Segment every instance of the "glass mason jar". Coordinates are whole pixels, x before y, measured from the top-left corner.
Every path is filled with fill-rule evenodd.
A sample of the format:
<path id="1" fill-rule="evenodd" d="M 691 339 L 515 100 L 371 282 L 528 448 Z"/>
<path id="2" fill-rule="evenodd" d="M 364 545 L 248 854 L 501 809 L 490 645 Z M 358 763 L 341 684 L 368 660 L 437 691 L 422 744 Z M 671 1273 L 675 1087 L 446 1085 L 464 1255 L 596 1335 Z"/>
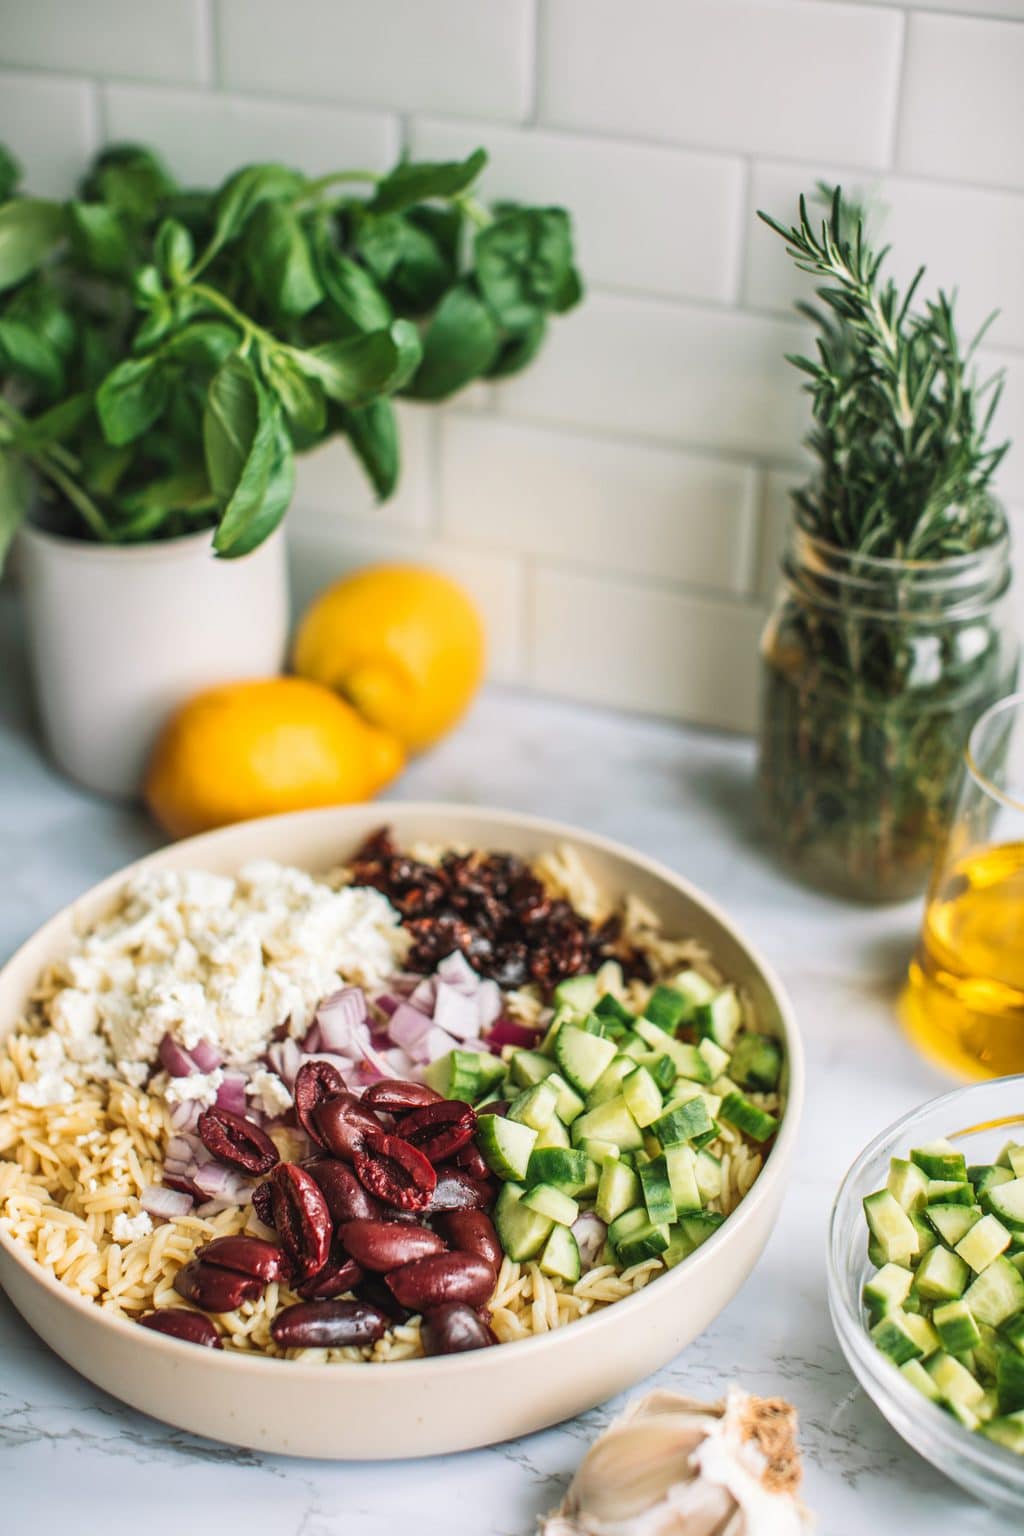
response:
<path id="1" fill-rule="evenodd" d="M 782 583 L 763 635 L 759 791 L 764 826 L 793 867 L 813 884 L 840 895 L 876 902 L 902 899 L 920 892 L 927 883 L 932 857 L 945 832 L 970 727 L 985 709 L 1014 686 L 1019 646 L 1008 600 L 1011 577 L 1008 531 L 976 552 L 934 561 L 879 559 L 838 547 L 812 535 L 793 522 L 782 563 Z"/>

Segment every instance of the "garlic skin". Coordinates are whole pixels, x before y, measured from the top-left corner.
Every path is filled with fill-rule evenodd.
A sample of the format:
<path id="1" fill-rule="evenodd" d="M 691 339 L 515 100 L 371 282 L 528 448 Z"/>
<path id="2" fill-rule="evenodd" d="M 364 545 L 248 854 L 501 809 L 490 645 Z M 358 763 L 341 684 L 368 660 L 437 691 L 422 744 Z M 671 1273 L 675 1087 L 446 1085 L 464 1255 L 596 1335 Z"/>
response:
<path id="1" fill-rule="evenodd" d="M 724 1402 L 709 1404 L 661 1390 L 631 1405 L 592 1446 L 581 1464 L 561 1506 L 541 1523 L 541 1536 L 806 1536 L 811 1519 L 798 1498 L 801 1474 L 795 1409 L 781 1399 L 758 1399 L 733 1386 Z"/>

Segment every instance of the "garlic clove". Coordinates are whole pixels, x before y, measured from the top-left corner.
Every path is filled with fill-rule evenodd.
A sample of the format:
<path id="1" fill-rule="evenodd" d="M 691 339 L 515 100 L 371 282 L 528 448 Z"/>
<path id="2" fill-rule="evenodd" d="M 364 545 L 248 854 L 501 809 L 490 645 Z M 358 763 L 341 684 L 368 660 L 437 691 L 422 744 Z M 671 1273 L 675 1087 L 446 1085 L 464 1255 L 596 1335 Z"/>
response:
<path id="1" fill-rule="evenodd" d="M 622 1521 L 639 1514 L 664 1498 L 672 1485 L 691 1476 L 690 1459 L 705 1435 L 704 1423 L 695 1415 L 666 1414 L 651 1418 L 639 1415 L 613 1428 L 591 1448 L 578 1471 L 570 1491 L 570 1506 L 575 1512 L 596 1514 L 604 1521 Z"/>

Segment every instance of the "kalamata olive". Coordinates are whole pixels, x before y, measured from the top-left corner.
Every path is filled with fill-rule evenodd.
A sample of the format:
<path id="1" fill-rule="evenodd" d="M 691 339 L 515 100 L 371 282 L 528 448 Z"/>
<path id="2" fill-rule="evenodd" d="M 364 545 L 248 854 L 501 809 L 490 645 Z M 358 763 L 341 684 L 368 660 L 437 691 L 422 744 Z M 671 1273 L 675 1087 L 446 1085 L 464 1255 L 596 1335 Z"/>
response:
<path id="1" fill-rule="evenodd" d="M 307 1300 L 320 1300 L 335 1299 L 354 1289 L 363 1277 L 363 1271 L 356 1261 L 343 1253 L 339 1252 L 331 1256 L 322 1270 L 297 1287 L 298 1294 Z"/>
<path id="2" fill-rule="evenodd" d="M 240 1234 L 216 1238 L 198 1250 L 195 1256 L 205 1263 L 210 1264 L 269 1282 L 289 1279 L 291 1265 L 284 1249 L 277 1244 L 252 1236 Z"/>
<path id="3" fill-rule="evenodd" d="M 338 1236 L 345 1249 L 365 1270 L 386 1273 L 400 1266 L 431 1255 L 445 1252 L 445 1239 L 422 1225 L 390 1223 L 384 1220 L 358 1220 L 344 1224 L 338 1231 Z"/>
<path id="4" fill-rule="evenodd" d="M 507 1100 L 492 1100 L 477 1108 L 476 1113 L 478 1118 L 484 1115 L 490 1114 L 500 1117 L 506 1117 L 511 1101 Z"/>
<path id="5" fill-rule="evenodd" d="M 443 1096 L 424 1084 L 420 1083 L 387 1079 L 382 1079 L 368 1087 L 360 1102 L 368 1107 L 395 1115 L 401 1115 L 411 1110 L 442 1101 Z"/>
<path id="6" fill-rule="evenodd" d="M 454 1156 L 454 1163 L 475 1178 L 483 1180 L 490 1177 L 490 1170 L 478 1148 L 472 1141 L 458 1149 Z"/>
<path id="7" fill-rule="evenodd" d="M 425 1354 L 429 1356 L 468 1351 L 490 1346 L 498 1342 L 492 1330 L 471 1307 L 463 1303 L 449 1303 L 430 1310 L 424 1316 L 421 1331 L 421 1337 Z"/>
<path id="8" fill-rule="evenodd" d="M 164 1308 L 149 1313 L 139 1319 L 140 1326 L 192 1344 L 219 1349 L 223 1348 L 219 1334 L 211 1321 L 202 1314 L 182 1308 Z"/>
<path id="9" fill-rule="evenodd" d="M 266 1174 L 279 1162 L 279 1154 L 271 1138 L 251 1120 L 214 1105 L 203 1111 L 197 1123 L 198 1134 L 205 1147 L 220 1161 L 254 1176 Z"/>
<path id="10" fill-rule="evenodd" d="M 365 1188 L 386 1204 L 408 1211 L 421 1210 L 428 1204 L 436 1186 L 437 1176 L 434 1168 L 424 1154 L 399 1137 L 379 1131 L 367 1134 L 363 1147 L 354 1154 L 355 1172 Z"/>
<path id="11" fill-rule="evenodd" d="M 437 1183 L 429 1203 L 424 1209 L 426 1213 L 432 1215 L 437 1212 L 468 1210 L 482 1207 L 490 1202 L 491 1195 L 489 1189 L 479 1181 L 474 1179 L 465 1171 L 453 1166 L 444 1166 L 438 1170 Z"/>
<path id="12" fill-rule="evenodd" d="M 370 1272 L 364 1272 L 363 1276 L 353 1288 L 359 1298 L 371 1304 L 386 1315 L 392 1323 L 399 1324 L 406 1322 L 412 1315 L 410 1310 L 400 1305 L 387 1285 L 384 1276 Z"/>
<path id="13" fill-rule="evenodd" d="M 472 1139 L 476 1128 L 476 1116 L 470 1104 L 457 1100 L 443 1100 L 411 1111 L 403 1115 L 396 1129 L 402 1138 L 422 1152 L 434 1164 L 440 1163 L 455 1153 Z"/>
<path id="14" fill-rule="evenodd" d="M 335 1157 L 351 1162 L 364 1147 L 368 1133 L 382 1134 L 381 1124 L 373 1113 L 363 1107 L 360 1101 L 353 1095 L 343 1092 L 319 1104 L 312 1113 L 312 1121 L 315 1126 L 317 1141 Z"/>
<path id="15" fill-rule="evenodd" d="M 295 1113 L 300 1125 L 315 1142 L 324 1145 L 323 1140 L 316 1123 L 316 1110 L 331 1097 L 346 1094 L 345 1083 L 338 1069 L 328 1062 L 320 1060 L 304 1062 L 296 1075 L 293 1092 Z"/>
<path id="16" fill-rule="evenodd" d="M 364 1187 L 348 1165 L 332 1157 L 320 1157 L 308 1160 L 302 1165 L 322 1191 L 332 1219 L 336 1226 L 348 1221 L 374 1218 L 383 1214 L 383 1207 Z"/>
<path id="17" fill-rule="evenodd" d="M 276 1316 L 271 1325 L 271 1335 L 280 1348 L 325 1348 L 366 1345 L 375 1342 L 386 1330 L 389 1320 L 380 1310 L 363 1301 L 313 1301 L 296 1304 L 285 1309 Z"/>
<path id="18" fill-rule="evenodd" d="M 494 1267 L 475 1254 L 452 1252 L 425 1257 L 388 1274 L 386 1280 L 397 1300 L 414 1311 L 423 1312 L 450 1302 L 463 1302 L 473 1307 L 485 1304 L 493 1291 L 496 1277 Z"/>
<path id="19" fill-rule="evenodd" d="M 496 1273 L 502 1264 L 503 1252 L 494 1225 L 485 1211 L 478 1209 L 454 1210 L 438 1214 L 436 1221 L 437 1228 L 453 1250 L 475 1254 L 489 1264 Z"/>
<path id="20" fill-rule="evenodd" d="M 257 1217 L 268 1227 L 274 1227 L 273 1202 L 273 1186 L 268 1180 L 254 1187 L 252 1194 L 252 1204 Z"/>
<path id="21" fill-rule="evenodd" d="M 274 1225 L 299 1280 L 308 1279 L 321 1270 L 328 1259 L 333 1227 L 325 1197 L 309 1173 L 295 1164 L 281 1163 L 274 1171 L 272 1178 Z"/>
<path id="22" fill-rule="evenodd" d="M 194 1259 L 177 1272 L 173 1287 L 185 1298 L 204 1310 L 219 1313 L 234 1311 L 246 1301 L 256 1300 L 263 1293 L 264 1281 Z"/>

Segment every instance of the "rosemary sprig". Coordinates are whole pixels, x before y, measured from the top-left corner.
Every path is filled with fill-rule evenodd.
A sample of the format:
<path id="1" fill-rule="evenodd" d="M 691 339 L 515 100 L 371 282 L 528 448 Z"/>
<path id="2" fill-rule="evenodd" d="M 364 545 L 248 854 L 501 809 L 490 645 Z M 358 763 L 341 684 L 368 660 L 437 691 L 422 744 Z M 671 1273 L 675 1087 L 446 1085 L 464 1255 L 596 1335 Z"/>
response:
<path id="1" fill-rule="evenodd" d="M 1000 372 L 979 383 L 972 368 L 975 352 L 994 315 L 964 350 L 954 322 L 954 297 L 941 291 L 916 311 L 912 306 L 925 269 L 921 267 L 904 293 L 880 273 L 889 247 L 874 252 L 865 241 L 862 218 L 852 219 L 838 187 L 818 233 L 812 225 L 805 198 L 800 199 L 798 224 L 788 228 L 762 211 L 758 216 L 785 241 L 788 253 L 800 269 L 826 282 L 816 290 L 820 305 L 801 303 L 796 307 L 818 327 L 816 359 L 792 354 L 787 359 L 807 376 L 815 424 L 806 441 L 819 460 L 814 480 L 794 493 L 802 525 L 841 547 L 878 557 L 935 560 L 980 548 L 999 537 L 1005 523 L 990 493 L 991 480 L 1010 444 L 985 445 L 1003 383 Z"/>

